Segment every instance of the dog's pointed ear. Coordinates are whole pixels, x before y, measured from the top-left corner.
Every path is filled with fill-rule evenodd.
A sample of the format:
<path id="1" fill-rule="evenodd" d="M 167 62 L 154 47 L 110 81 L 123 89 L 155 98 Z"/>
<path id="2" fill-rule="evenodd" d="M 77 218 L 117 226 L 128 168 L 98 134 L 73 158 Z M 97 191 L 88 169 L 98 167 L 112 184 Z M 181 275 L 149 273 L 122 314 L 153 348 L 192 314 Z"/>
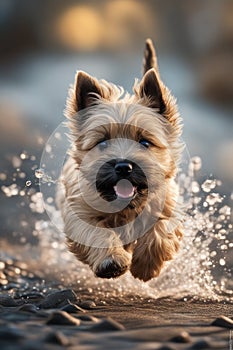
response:
<path id="1" fill-rule="evenodd" d="M 95 100 L 99 98 L 103 95 L 101 87 L 98 81 L 97 80 L 86 73 L 82 71 L 78 71 L 76 75 L 75 82 L 74 91 L 75 89 L 76 105 L 77 111 L 84 109 L 91 106 L 94 102 Z"/>
<path id="2" fill-rule="evenodd" d="M 145 46 L 143 62 L 143 75 L 152 68 L 154 68 L 156 72 L 158 77 L 159 77 L 159 70 L 158 65 L 156 52 L 152 40 L 148 38 L 146 41 Z"/>
<path id="3" fill-rule="evenodd" d="M 152 68 L 148 71 L 147 71 L 142 80 L 139 87 L 139 96 L 141 99 L 145 99 L 147 106 L 158 109 L 159 113 L 161 113 L 161 114 L 166 110 L 166 106 L 162 95 L 162 91 L 157 74 L 154 68 Z"/>

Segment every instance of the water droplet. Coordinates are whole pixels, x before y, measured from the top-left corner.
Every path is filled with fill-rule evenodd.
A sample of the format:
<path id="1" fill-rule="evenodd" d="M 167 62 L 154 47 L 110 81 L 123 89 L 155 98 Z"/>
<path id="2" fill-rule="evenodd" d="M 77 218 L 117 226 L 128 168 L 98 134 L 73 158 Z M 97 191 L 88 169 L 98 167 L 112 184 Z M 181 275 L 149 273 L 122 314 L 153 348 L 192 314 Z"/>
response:
<path id="1" fill-rule="evenodd" d="M 12 164 L 14 168 L 19 168 L 21 166 L 22 162 L 22 161 L 19 157 L 15 156 L 13 156 L 12 159 Z"/>
<path id="2" fill-rule="evenodd" d="M 21 243 L 26 243 L 26 237 L 21 237 L 20 240 Z"/>
<path id="3" fill-rule="evenodd" d="M 206 202 L 210 205 L 215 205 L 217 203 L 221 203 L 223 199 L 220 195 L 219 193 L 213 193 L 209 194 L 206 198 Z"/>
<path id="4" fill-rule="evenodd" d="M 59 243 L 57 242 L 52 242 L 52 244 L 51 244 L 54 249 L 57 249 L 59 245 Z"/>
<path id="5" fill-rule="evenodd" d="M 216 251 L 212 251 L 210 254 L 211 257 L 213 257 L 217 255 L 217 252 Z"/>
<path id="6" fill-rule="evenodd" d="M 192 157 L 191 160 L 191 166 L 193 170 L 194 171 L 198 171 L 200 170 L 202 166 L 202 162 L 200 157 L 196 156 L 194 157 Z"/>
<path id="7" fill-rule="evenodd" d="M 39 136 L 37 139 L 38 144 L 41 145 L 44 143 L 44 139 L 43 138 Z"/>
<path id="8" fill-rule="evenodd" d="M 20 172 L 18 175 L 18 177 L 22 179 L 26 177 L 26 174 L 24 172 Z"/>
<path id="9" fill-rule="evenodd" d="M 47 153 L 51 153 L 52 149 L 51 145 L 47 144 L 46 143 L 45 150 Z"/>
<path id="10" fill-rule="evenodd" d="M 13 184 L 9 186 L 2 186 L 1 188 L 4 194 L 8 197 L 15 196 L 19 194 L 19 189 L 16 184 Z"/>
<path id="11" fill-rule="evenodd" d="M 217 230 L 218 230 L 222 228 L 222 225 L 218 223 L 217 223 L 215 227 Z"/>
<path id="12" fill-rule="evenodd" d="M 31 186 L 32 182 L 29 180 L 27 181 L 25 182 L 27 183 L 25 183 L 27 187 Z"/>
<path id="13" fill-rule="evenodd" d="M 201 197 L 194 197 L 193 199 L 193 203 L 196 205 L 200 203 L 201 201 Z"/>
<path id="14" fill-rule="evenodd" d="M 24 160 L 28 158 L 28 156 L 26 152 L 22 152 L 20 155 L 20 157 L 23 161 Z"/>
<path id="15" fill-rule="evenodd" d="M 39 179 L 43 177 L 44 175 L 44 170 L 42 169 L 36 169 L 35 172 L 35 177 Z"/>
<path id="16" fill-rule="evenodd" d="M 48 201 L 46 202 L 50 204 L 53 203 L 53 198 L 52 197 L 48 197 L 46 201 Z"/>
<path id="17" fill-rule="evenodd" d="M 197 181 L 193 181 L 191 185 L 191 189 L 193 193 L 198 193 L 200 191 L 200 187 Z"/>
<path id="18" fill-rule="evenodd" d="M 226 265 L 225 264 L 225 259 L 221 258 L 219 261 L 219 264 L 222 266 Z"/>
<path id="19" fill-rule="evenodd" d="M 54 135 L 56 139 L 60 140 L 61 138 L 61 133 L 60 132 L 56 132 L 55 135 Z"/>
<path id="20" fill-rule="evenodd" d="M 31 196 L 31 202 L 29 206 L 32 211 L 33 212 L 42 213 L 44 212 L 44 208 L 43 197 L 41 192 L 37 192 Z"/>
<path id="21" fill-rule="evenodd" d="M 219 213 L 225 215 L 226 216 L 230 216 L 231 214 L 231 208 L 228 206 L 227 205 L 223 206 L 221 209 L 220 207 Z"/>
<path id="22" fill-rule="evenodd" d="M 208 179 L 201 185 L 201 189 L 202 188 L 204 192 L 209 192 L 216 187 L 216 180 L 212 180 Z"/>

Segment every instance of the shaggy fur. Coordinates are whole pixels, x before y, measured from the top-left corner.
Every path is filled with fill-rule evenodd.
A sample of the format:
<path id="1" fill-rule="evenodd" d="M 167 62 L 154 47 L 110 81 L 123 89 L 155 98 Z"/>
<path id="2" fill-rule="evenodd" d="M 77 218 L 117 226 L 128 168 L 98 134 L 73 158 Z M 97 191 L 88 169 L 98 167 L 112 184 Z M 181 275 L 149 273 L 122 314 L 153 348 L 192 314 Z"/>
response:
<path id="1" fill-rule="evenodd" d="M 58 192 L 58 203 L 61 210 L 68 247 L 78 259 L 90 266 L 96 276 L 104 278 L 117 277 L 129 270 L 134 277 L 146 281 L 158 276 L 165 262 L 172 259 L 179 247 L 182 236 L 182 216 L 177 199 L 178 192 L 175 180 L 182 150 L 182 144 L 179 139 L 182 130 L 180 118 L 174 97 L 160 79 L 155 52 L 152 42 L 147 39 L 144 60 L 144 75 L 141 82 L 135 82 L 133 95 L 124 94 L 124 90 L 103 80 L 98 80 L 81 71 L 77 72 L 74 85 L 70 88 L 65 114 L 68 120 L 72 145 L 69 158 L 63 168 L 62 185 Z M 114 190 L 121 178 L 127 179 L 135 194 L 126 201 L 119 197 L 119 193 Z"/>

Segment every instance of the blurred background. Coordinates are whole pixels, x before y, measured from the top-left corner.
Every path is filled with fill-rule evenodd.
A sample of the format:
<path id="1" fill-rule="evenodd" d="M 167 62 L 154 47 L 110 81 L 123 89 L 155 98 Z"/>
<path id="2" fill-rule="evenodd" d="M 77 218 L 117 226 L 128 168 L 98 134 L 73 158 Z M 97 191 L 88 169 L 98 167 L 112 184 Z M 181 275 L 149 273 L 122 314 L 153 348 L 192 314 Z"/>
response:
<path id="1" fill-rule="evenodd" d="M 161 77 L 177 98 L 181 114 L 184 120 L 184 133 L 183 138 L 192 157 L 198 155 L 202 160 L 201 177 L 206 178 L 210 176 L 219 178 L 222 183 L 221 192 L 227 194 L 231 205 L 233 178 L 233 68 L 233 2 L 229 0 L 177 0 L 169 1 L 149 0 L 145 1 L 133 0 L 45 0 L 0 0 L 0 7 L 0 172 L 1 234 L 13 238 L 20 236 L 23 244 L 24 231 L 28 231 L 32 219 L 33 204 L 30 199 L 38 188 L 34 178 L 34 170 L 39 167 L 41 153 L 45 143 L 52 131 L 64 120 L 63 113 L 69 84 L 73 82 L 75 71 L 79 69 L 122 86 L 131 91 L 135 76 L 141 79 L 142 61 L 145 40 L 148 36 L 154 41 L 158 54 Z"/>

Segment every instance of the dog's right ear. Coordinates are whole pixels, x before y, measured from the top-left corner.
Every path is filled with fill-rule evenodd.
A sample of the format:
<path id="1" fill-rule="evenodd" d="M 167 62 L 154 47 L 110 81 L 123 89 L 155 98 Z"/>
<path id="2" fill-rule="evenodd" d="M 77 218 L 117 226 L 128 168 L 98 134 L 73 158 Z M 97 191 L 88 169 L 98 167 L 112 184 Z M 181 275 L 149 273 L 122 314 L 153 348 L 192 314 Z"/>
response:
<path id="1" fill-rule="evenodd" d="M 149 107 L 155 108 L 158 109 L 159 113 L 163 114 L 163 113 L 166 109 L 166 107 L 163 96 L 162 91 L 160 84 L 160 82 L 157 76 L 157 71 L 156 73 L 155 68 L 152 68 L 148 71 L 147 71 L 142 80 L 139 87 L 139 97 L 146 100 Z"/>
<path id="2" fill-rule="evenodd" d="M 97 98 L 103 97 L 103 93 L 100 85 L 97 80 L 86 73 L 82 71 L 78 71 L 76 75 L 74 89 L 76 101 L 77 111 L 79 111 L 86 108 L 91 106 Z"/>
<path id="3" fill-rule="evenodd" d="M 156 72 L 158 77 L 159 77 L 159 70 L 158 66 L 157 57 L 156 53 L 155 48 L 151 39 L 149 37 L 146 41 L 145 46 L 143 62 L 143 76 L 152 68 L 154 68 Z"/>

